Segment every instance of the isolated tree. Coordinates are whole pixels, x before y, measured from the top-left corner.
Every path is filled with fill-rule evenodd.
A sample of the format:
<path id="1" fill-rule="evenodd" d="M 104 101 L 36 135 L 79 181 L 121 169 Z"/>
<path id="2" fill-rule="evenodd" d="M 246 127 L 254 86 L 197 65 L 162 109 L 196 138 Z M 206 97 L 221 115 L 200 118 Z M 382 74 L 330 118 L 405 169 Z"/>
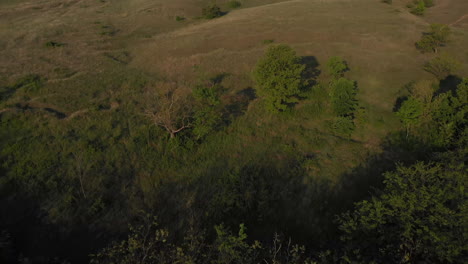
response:
<path id="1" fill-rule="evenodd" d="M 451 32 L 450 28 L 446 25 L 442 24 L 430 24 L 430 31 L 423 34 L 420 41 L 416 42 L 416 47 L 423 52 L 433 52 L 437 53 L 439 48 L 445 46 L 449 39 Z"/>
<path id="2" fill-rule="evenodd" d="M 348 71 L 349 69 L 347 64 L 342 58 L 335 56 L 336 57 L 332 57 L 328 60 L 327 65 L 328 72 L 333 78 L 337 79 L 341 77 L 343 77 L 344 72 Z"/>
<path id="3" fill-rule="evenodd" d="M 410 167 L 399 167 L 396 171 L 385 174 L 384 190 L 370 199 L 358 203 L 354 211 L 343 215 L 339 218 L 340 228 L 343 232 L 342 240 L 344 240 L 347 263 L 467 263 L 466 255 L 468 234 L 466 230 L 468 218 L 468 209 L 466 197 L 466 164 L 457 160 L 437 163 L 419 163 Z"/>
<path id="4" fill-rule="evenodd" d="M 336 115 L 341 116 L 348 116 L 352 115 L 358 104 L 356 97 L 357 93 L 357 89 L 356 82 L 345 78 L 339 78 L 338 80 L 334 80 L 330 85 L 330 95 L 333 109 Z"/>
<path id="5" fill-rule="evenodd" d="M 459 68 L 460 64 L 457 60 L 450 56 L 446 54 L 442 54 L 441 56 L 436 57 L 429 61 L 424 65 L 424 70 L 432 74 L 439 80 L 443 80 L 454 72 Z"/>
<path id="6" fill-rule="evenodd" d="M 405 126 L 406 130 L 407 138 L 409 134 L 410 127 L 418 123 L 419 121 L 419 117 L 422 115 L 423 111 L 423 104 L 419 101 L 412 97 L 409 97 L 408 100 L 404 101 L 397 113 L 397 115 Z"/>
<path id="7" fill-rule="evenodd" d="M 165 129 L 169 133 L 171 138 L 174 138 L 176 134 L 192 126 L 193 110 L 192 104 L 190 99 L 186 92 L 185 92 L 175 83 L 166 83 L 157 88 L 163 89 L 163 92 L 156 96 L 150 96 L 150 100 L 147 105 L 146 111 L 146 115 L 151 119 L 153 123 Z"/>
<path id="8" fill-rule="evenodd" d="M 301 59 L 297 56 L 295 51 L 290 47 L 286 45 L 274 45 L 269 47 L 264 57 L 260 59 L 253 73 L 254 80 L 256 81 L 258 93 L 261 96 L 265 98 L 267 108 L 272 111 L 276 112 L 286 110 L 289 105 L 298 101 L 298 97 L 305 84 L 303 76 L 306 67 L 301 63 Z"/>

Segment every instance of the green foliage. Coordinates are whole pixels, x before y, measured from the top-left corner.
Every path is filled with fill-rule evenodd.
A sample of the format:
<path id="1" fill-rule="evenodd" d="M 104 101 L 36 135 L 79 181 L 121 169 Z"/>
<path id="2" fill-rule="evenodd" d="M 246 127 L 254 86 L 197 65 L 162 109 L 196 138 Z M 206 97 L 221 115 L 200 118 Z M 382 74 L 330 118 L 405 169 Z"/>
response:
<path id="1" fill-rule="evenodd" d="M 179 22 L 187 20 L 186 19 L 186 18 L 181 16 L 176 16 L 175 20 Z"/>
<path id="2" fill-rule="evenodd" d="M 171 258 L 172 256 L 171 251 L 173 250 L 167 239 L 169 234 L 167 230 L 159 229 L 156 220 L 147 214 L 145 217 L 145 223 L 136 227 L 130 226 L 130 233 L 125 241 L 124 239 L 119 243 L 114 243 L 101 251 L 95 255 L 91 255 L 92 259 L 89 263 L 96 264 L 110 264 L 114 263 L 125 264 L 141 264 L 164 263 L 173 263 Z"/>
<path id="3" fill-rule="evenodd" d="M 242 223 L 239 228 L 238 236 L 233 235 L 222 225 L 215 226 L 217 237 L 215 242 L 216 248 L 218 252 L 218 260 L 214 263 L 225 264 L 231 263 L 234 264 L 239 264 L 246 263 L 250 262 L 250 247 L 246 240 L 247 239 L 246 228 Z"/>
<path id="4" fill-rule="evenodd" d="M 215 4 L 210 5 L 202 9 L 202 14 L 203 18 L 208 19 L 213 19 L 222 16 L 223 14 L 220 8 L 220 7 Z"/>
<path id="5" fill-rule="evenodd" d="M 448 41 L 451 34 L 451 30 L 447 25 L 441 24 L 430 24 L 430 32 L 424 33 L 420 40 L 415 44 L 417 49 L 424 53 L 427 52 L 438 52 L 439 47 L 442 47 L 446 45 Z"/>
<path id="6" fill-rule="evenodd" d="M 438 56 L 427 62 L 424 66 L 424 70 L 434 75 L 438 80 L 442 80 L 456 71 L 460 66 L 460 62 L 455 59 L 447 54 L 442 54 L 444 55 Z"/>
<path id="7" fill-rule="evenodd" d="M 49 41 L 47 42 L 46 42 L 45 46 L 51 48 L 61 47 L 65 45 L 64 43 L 57 42 L 53 41 Z"/>
<path id="8" fill-rule="evenodd" d="M 435 163 L 419 163 L 410 167 L 399 167 L 397 171 L 385 174 L 385 188 L 382 193 L 357 204 L 353 212 L 344 214 L 339 218 L 340 228 L 343 232 L 342 240 L 345 244 L 345 256 L 350 261 L 359 261 L 359 263 L 414 263 L 419 261 L 427 263 L 465 263 L 468 234 L 465 231 L 468 213 L 466 203 L 466 166 L 461 161 L 454 161 L 449 164 L 445 162 Z"/>
<path id="9" fill-rule="evenodd" d="M 334 119 L 334 120 L 332 124 L 332 128 L 334 132 L 338 134 L 346 137 L 350 137 L 355 128 L 355 125 L 353 120 L 352 117 L 346 116 L 339 116 Z"/>
<path id="10" fill-rule="evenodd" d="M 393 0 L 382 0 L 383 3 L 392 4 Z"/>
<path id="11" fill-rule="evenodd" d="M 411 126 L 416 124 L 419 122 L 419 118 L 422 114 L 423 110 L 423 104 L 419 101 L 411 97 L 407 99 L 409 100 L 404 101 L 397 113 L 397 115 L 400 119 L 407 129 L 407 133 L 408 132 Z"/>
<path id="12" fill-rule="evenodd" d="M 357 93 L 357 89 L 355 81 L 349 80 L 345 78 L 339 78 L 339 79 L 332 81 L 330 85 L 330 96 L 333 109 L 336 115 L 341 116 L 348 116 L 352 115 L 356 108 L 358 104 L 356 97 Z"/>
<path id="13" fill-rule="evenodd" d="M 327 69 L 329 74 L 335 79 L 337 79 L 344 76 L 343 75 L 344 73 L 349 70 L 347 63 L 342 58 L 338 57 L 335 56 L 330 58 L 327 63 Z"/>
<path id="14" fill-rule="evenodd" d="M 221 125 L 223 121 L 222 116 L 222 110 L 220 105 L 219 92 L 221 88 L 219 85 L 212 85 L 211 87 L 199 86 L 194 90 L 194 96 L 196 103 L 193 119 L 193 132 L 197 139 L 200 139 L 217 130 Z"/>
<path id="15" fill-rule="evenodd" d="M 257 85 L 256 87 L 259 95 L 264 97 L 267 109 L 274 112 L 283 111 L 287 109 L 289 105 L 298 102 L 298 97 L 306 83 L 303 77 L 303 74 L 305 70 L 305 65 L 301 64 L 300 57 L 297 56 L 295 51 L 289 46 L 283 44 L 281 45 L 275 45 L 268 48 L 264 57 L 259 60 L 253 73 L 254 79 Z"/>
<path id="16" fill-rule="evenodd" d="M 410 12 L 415 15 L 421 16 L 424 15 L 426 8 L 425 2 L 423 0 L 419 0 L 411 7 Z"/>
<path id="17" fill-rule="evenodd" d="M 234 9 L 237 8 L 241 7 L 242 3 L 241 5 L 241 2 L 234 0 L 230 1 L 227 4 L 228 8 Z"/>

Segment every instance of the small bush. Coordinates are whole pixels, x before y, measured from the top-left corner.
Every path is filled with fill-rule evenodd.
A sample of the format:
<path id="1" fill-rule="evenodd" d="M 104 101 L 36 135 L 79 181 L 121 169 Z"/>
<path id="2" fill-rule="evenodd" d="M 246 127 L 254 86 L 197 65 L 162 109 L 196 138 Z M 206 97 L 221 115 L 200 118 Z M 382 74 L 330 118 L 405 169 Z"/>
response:
<path id="1" fill-rule="evenodd" d="M 262 43 L 266 45 L 274 43 L 274 40 L 272 39 L 265 39 L 267 40 L 263 40 Z"/>
<path id="2" fill-rule="evenodd" d="M 45 46 L 51 48 L 61 47 L 65 45 L 64 43 L 61 43 L 53 41 L 49 41 L 47 42 L 46 42 Z"/>
<path id="3" fill-rule="evenodd" d="M 177 16 L 176 16 L 175 20 L 179 22 L 184 21 L 187 19 L 185 17 Z"/>
<path id="4" fill-rule="evenodd" d="M 392 4 L 392 1 L 394 0 L 382 0 L 383 3 Z"/>
<path id="5" fill-rule="evenodd" d="M 347 117 L 339 116 L 334 119 L 332 124 L 332 128 L 335 133 L 343 136 L 350 137 L 352 133 L 355 129 L 355 125 L 352 118 L 351 117 Z"/>
<path id="6" fill-rule="evenodd" d="M 343 75 L 344 73 L 349 70 L 347 63 L 342 58 L 335 56 L 336 57 L 331 57 L 327 63 L 327 68 L 330 75 L 335 79 L 337 79 L 344 76 Z"/>
<path id="7" fill-rule="evenodd" d="M 426 6 L 424 1 L 423 0 L 419 0 L 410 10 L 410 12 L 415 15 L 421 16 L 424 15 L 425 9 L 426 11 Z"/>
<path id="8" fill-rule="evenodd" d="M 211 5 L 202 9 L 202 16 L 206 19 L 213 19 L 222 16 L 223 14 L 220 8 L 220 7 L 215 4 Z"/>
<path id="9" fill-rule="evenodd" d="M 241 7 L 242 3 L 241 5 L 241 2 L 234 0 L 227 3 L 228 8 L 234 9 L 237 8 Z"/>

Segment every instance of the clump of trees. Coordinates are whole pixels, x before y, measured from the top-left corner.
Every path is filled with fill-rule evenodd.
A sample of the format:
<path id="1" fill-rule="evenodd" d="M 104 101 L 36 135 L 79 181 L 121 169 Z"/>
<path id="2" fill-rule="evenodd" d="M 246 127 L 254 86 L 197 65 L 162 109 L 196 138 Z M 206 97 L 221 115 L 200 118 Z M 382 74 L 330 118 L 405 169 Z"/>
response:
<path id="1" fill-rule="evenodd" d="M 283 44 L 269 46 L 263 58 L 260 59 L 255 68 L 253 75 L 255 81 L 258 94 L 264 98 L 267 109 L 273 112 L 285 111 L 291 105 L 298 102 L 300 95 L 307 83 L 304 77 L 306 66 L 301 63 L 301 59 L 292 48 Z"/>
<path id="2" fill-rule="evenodd" d="M 466 243 L 468 235 L 465 231 L 468 211 L 466 204 L 466 192 L 464 188 L 466 181 L 466 166 L 461 158 L 456 158 L 448 161 L 442 161 L 434 163 L 426 163 L 420 162 L 412 166 L 406 167 L 400 166 L 396 171 L 385 174 L 385 187 L 381 193 L 357 204 L 354 211 L 342 215 L 339 219 L 340 229 L 343 233 L 342 238 L 344 242 L 344 254 L 351 263 L 389 263 L 464 263 L 466 259 Z"/>
<path id="3" fill-rule="evenodd" d="M 464 79 L 457 87 L 456 91 L 449 91 L 438 93 L 436 85 L 430 81 L 421 81 L 414 84 L 410 87 L 410 93 L 407 100 L 403 102 L 396 114 L 400 119 L 406 128 L 407 136 L 411 136 L 428 145 L 438 148 L 447 148 L 457 143 L 457 141 L 463 139 L 467 123 L 466 118 L 468 111 L 467 103 L 468 85 L 468 80 Z"/>
<path id="4" fill-rule="evenodd" d="M 437 53 L 439 48 L 444 46 L 448 43 L 451 32 L 449 26 L 442 24 L 431 24 L 429 32 L 425 32 L 419 41 L 415 45 L 422 53 L 431 52 Z"/>

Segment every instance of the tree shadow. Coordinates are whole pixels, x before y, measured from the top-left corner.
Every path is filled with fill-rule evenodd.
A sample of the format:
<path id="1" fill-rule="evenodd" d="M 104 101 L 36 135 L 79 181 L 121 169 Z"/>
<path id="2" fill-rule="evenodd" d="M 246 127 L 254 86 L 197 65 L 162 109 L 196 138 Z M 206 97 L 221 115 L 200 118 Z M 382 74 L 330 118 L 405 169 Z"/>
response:
<path id="1" fill-rule="evenodd" d="M 257 98 L 255 90 L 251 87 L 248 87 L 227 98 L 227 102 L 225 108 L 225 120 L 231 120 L 237 118 L 242 115 L 246 112 L 251 101 Z"/>
<path id="2" fill-rule="evenodd" d="M 399 96 L 395 101 L 394 106 L 392 110 L 394 112 L 398 112 L 398 111 L 401 107 L 404 102 L 408 100 L 408 96 Z"/>
<path id="3" fill-rule="evenodd" d="M 302 56 L 300 62 L 306 66 L 305 70 L 303 74 L 303 78 L 310 82 L 311 85 L 314 85 L 316 82 L 316 78 L 320 75 L 321 71 L 318 68 L 319 65 L 318 61 L 315 56 Z"/>
<path id="4" fill-rule="evenodd" d="M 449 92 L 455 93 L 457 89 L 457 86 L 462 82 L 462 78 L 458 77 L 460 76 L 453 75 L 449 75 L 449 76 L 439 82 L 439 88 L 434 94 L 434 96 Z"/>

